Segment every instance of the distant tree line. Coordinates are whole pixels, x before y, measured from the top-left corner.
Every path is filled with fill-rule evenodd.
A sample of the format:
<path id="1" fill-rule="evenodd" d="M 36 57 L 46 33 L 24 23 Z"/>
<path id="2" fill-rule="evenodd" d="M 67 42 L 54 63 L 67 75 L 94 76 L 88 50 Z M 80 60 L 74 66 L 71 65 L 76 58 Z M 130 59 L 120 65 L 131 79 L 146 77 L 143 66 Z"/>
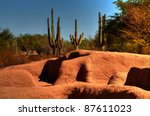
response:
<path id="1" fill-rule="evenodd" d="M 7 28 L 8 29 L 0 29 L 0 66 L 3 65 L 5 60 L 10 61 L 16 58 L 17 60 L 18 63 L 25 62 L 19 59 L 23 54 L 26 56 L 32 55 L 32 52 L 36 52 L 36 55 L 54 55 L 54 51 L 53 47 L 60 49 L 55 51 L 55 56 L 60 56 L 60 51 L 61 49 L 61 53 L 66 53 L 75 49 L 101 50 L 109 51 L 128 52 L 144 54 L 150 54 L 150 1 L 148 0 L 126 0 L 128 1 L 124 2 L 121 0 L 116 0 L 118 1 L 114 2 L 118 8 L 120 12 L 115 13 L 114 15 L 106 18 L 105 14 L 101 16 L 100 11 L 98 14 L 98 27 L 94 37 L 89 37 L 85 38 L 83 32 L 78 38 L 78 30 L 77 19 L 75 19 L 75 35 L 70 35 L 70 40 L 62 39 L 61 35 L 60 34 L 60 19 L 58 16 L 57 29 L 57 33 L 55 38 L 54 33 L 53 17 L 51 18 L 52 22 L 50 26 L 48 23 L 49 28 L 49 30 L 51 25 L 51 30 L 48 31 L 49 34 L 22 34 L 17 37 L 15 37 L 11 31 Z M 49 23 L 49 17 L 46 22 Z M 19 54 L 19 58 L 15 57 Z M 52 13 L 53 15 L 53 11 L 51 11 Z M 12 58 L 11 60 L 9 59 Z"/>

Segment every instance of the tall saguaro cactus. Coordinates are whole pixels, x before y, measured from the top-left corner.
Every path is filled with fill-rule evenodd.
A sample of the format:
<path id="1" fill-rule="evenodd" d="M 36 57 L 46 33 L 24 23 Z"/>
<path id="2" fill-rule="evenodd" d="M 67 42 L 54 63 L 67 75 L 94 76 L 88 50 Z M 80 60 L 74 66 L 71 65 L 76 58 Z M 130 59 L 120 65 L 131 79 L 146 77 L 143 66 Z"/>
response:
<path id="1" fill-rule="evenodd" d="M 99 17 L 98 25 L 99 23 L 98 30 L 98 36 L 100 48 L 102 51 L 104 45 L 106 48 L 106 34 L 105 30 L 106 26 L 106 14 L 105 14 L 101 17 L 100 11 L 98 15 Z"/>
<path id="2" fill-rule="evenodd" d="M 51 9 L 51 30 L 50 29 L 50 21 L 48 20 L 50 20 L 48 17 L 47 20 L 48 34 L 48 41 L 50 46 L 53 50 L 53 56 L 55 56 L 56 52 L 56 48 L 58 48 L 58 50 L 59 56 L 61 54 L 63 41 L 61 38 L 60 29 L 60 17 L 58 17 L 57 26 L 57 34 L 55 39 L 54 25 L 54 18 L 53 9 Z"/>
<path id="3" fill-rule="evenodd" d="M 98 24 L 99 22 L 98 32 L 98 36 L 100 48 L 102 45 L 102 26 L 101 13 L 99 11 L 99 19 Z"/>
<path id="4" fill-rule="evenodd" d="M 47 27 L 48 27 L 48 41 L 50 46 L 53 49 L 53 56 L 55 56 L 56 44 L 55 44 L 55 37 L 54 37 L 54 17 L 53 17 L 53 9 L 51 9 L 51 30 L 50 30 L 50 20 L 49 17 L 47 18 Z M 51 32 L 50 32 L 51 31 Z"/>
<path id="5" fill-rule="evenodd" d="M 47 23 L 48 35 L 48 40 L 50 47 L 51 45 L 51 44 L 50 37 L 51 39 L 50 30 L 50 22 L 49 24 L 50 20 L 49 22 L 49 16 L 47 19 Z"/>
<path id="6" fill-rule="evenodd" d="M 56 41 L 56 45 L 58 49 L 58 53 L 60 57 L 62 53 L 63 43 L 63 38 L 61 38 L 60 25 L 60 17 L 58 17 L 57 26 L 57 30 Z"/>
<path id="7" fill-rule="evenodd" d="M 53 9 L 51 9 L 51 22 L 52 20 L 51 25 L 51 34 L 52 44 L 53 42 L 52 46 L 56 47 L 55 44 L 56 46 L 55 41 L 55 36 L 54 23 L 54 18 Z"/>
<path id="8" fill-rule="evenodd" d="M 78 49 L 78 47 L 81 43 L 83 39 L 84 35 L 84 33 L 81 34 L 79 38 L 78 37 L 78 28 L 77 19 L 75 19 L 75 36 L 74 36 L 70 34 L 70 39 L 72 44 L 74 45 L 75 49 Z"/>
<path id="9" fill-rule="evenodd" d="M 106 35 L 106 15 L 105 13 L 102 17 L 102 23 L 103 29 L 102 27 L 103 40 L 103 46 L 104 44 L 106 48 L 106 38 L 107 40 Z"/>

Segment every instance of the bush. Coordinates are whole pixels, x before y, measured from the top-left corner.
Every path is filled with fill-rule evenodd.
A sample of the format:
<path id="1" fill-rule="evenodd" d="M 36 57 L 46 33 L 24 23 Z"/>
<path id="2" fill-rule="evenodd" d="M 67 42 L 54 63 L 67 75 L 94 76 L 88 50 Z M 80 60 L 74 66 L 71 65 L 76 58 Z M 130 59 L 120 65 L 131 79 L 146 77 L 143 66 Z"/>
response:
<path id="1" fill-rule="evenodd" d="M 6 51 L 2 51 L 0 54 L 1 54 L 0 59 L 0 67 L 6 67 L 7 66 L 21 64 L 27 63 L 30 61 L 27 59 L 28 58 L 22 55 L 15 55 L 15 53 L 14 52 L 9 50 L 4 50 Z"/>

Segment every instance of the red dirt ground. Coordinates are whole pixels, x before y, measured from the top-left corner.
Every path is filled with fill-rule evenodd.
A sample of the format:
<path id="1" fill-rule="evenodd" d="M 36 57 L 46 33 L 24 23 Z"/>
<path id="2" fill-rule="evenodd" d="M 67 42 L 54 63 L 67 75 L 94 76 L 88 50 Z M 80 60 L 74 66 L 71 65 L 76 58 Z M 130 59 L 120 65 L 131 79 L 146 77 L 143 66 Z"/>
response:
<path id="1" fill-rule="evenodd" d="M 57 59 L 56 58 L 50 59 L 34 62 L 28 64 L 12 66 L 4 68 L 5 69 L 0 69 L 0 98 L 56 98 L 75 99 L 79 98 L 88 99 L 121 99 L 127 98 L 131 99 L 140 98 L 150 98 L 150 55 L 143 55 L 126 53 L 108 52 L 104 52 L 84 50 L 77 50 L 69 53 L 65 56 Z"/>

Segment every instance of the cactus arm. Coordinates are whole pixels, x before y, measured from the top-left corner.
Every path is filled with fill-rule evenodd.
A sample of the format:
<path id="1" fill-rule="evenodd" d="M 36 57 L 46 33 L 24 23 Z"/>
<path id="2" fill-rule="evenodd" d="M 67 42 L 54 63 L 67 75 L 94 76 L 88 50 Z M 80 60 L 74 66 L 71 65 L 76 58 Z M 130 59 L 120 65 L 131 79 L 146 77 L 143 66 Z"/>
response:
<path id="1" fill-rule="evenodd" d="M 70 40 L 72 44 L 74 44 L 74 40 L 73 35 L 70 34 Z"/>
<path id="2" fill-rule="evenodd" d="M 98 32 L 99 44 L 101 47 L 102 43 L 102 24 L 101 13 L 99 11 L 99 22 L 98 20 L 99 25 Z"/>
<path id="3" fill-rule="evenodd" d="M 50 23 L 49 18 L 48 16 L 47 21 L 48 33 L 48 40 L 50 47 L 52 47 L 53 49 L 54 46 L 52 42 L 50 31 Z"/>
<path id="4" fill-rule="evenodd" d="M 106 38 L 107 40 L 106 35 L 106 30 L 105 32 L 106 24 L 106 14 L 105 14 L 101 17 L 100 11 L 99 13 L 99 18 L 98 25 L 99 23 L 98 30 L 98 36 L 100 48 L 102 51 L 103 46 L 106 46 L 106 40 L 107 42 Z"/>
<path id="5" fill-rule="evenodd" d="M 80 36 L 78 43 L 79 46 L 81 44 L 84 37 L 84 33 L 83 32 Z"/>
<path id="6" fill-rule="evenodd" d="M 75 19 L 75 40 L 76 46 L 78 43 L 78 28 L 77 19 Z"/>
<path id="7" fill-rule="evenodd" d="M 73 45 L 75 45 L 75 41 L 73 40 L 75 40 L 73 36 L 73 35 L 70 34 L 70 40 Z"/>
<path id="8" fill-rule="evenodd" d="M 49 16 L 47 19 L 47 23 L 48 35 L 48 41 L 50 46 L 51 46 L 50 37 L 51 39 L 50 34 L 50 27 L 49 20 Z"/>
<path id="9" fill-rule="evenodd" d="M 57 32 L 56 45 L 57 49 L 58 47 L 59 56 L 61 56 L 63 45 L 63 38 L 61 38 L 60 29 L 60 17 L 58 17 L 57 28 Z"/>
<path id="10" fill-rule="evenodd" d="M 107 44 L 106 43 L 106 34 L 105 30 L 106 26 L 106 14 L 104 14 L 102 20 L 103 30 L 102 34 L 103 32 L 103 45 Z"/>
<path id="11" fill-rule="evenodd" d="M 60 17 L 58 17 L 57 26 L 57 32 L 55 44 L 57 48 L 58 47 L 59 48 L 61 46 L 59 46 L 61 38 L 60 40 L 61 37 L 60 32 Z"/>
<path id="12" fill-rule="evenodd" d="M 55 38 L 54 25 L 54 16 L 53 9 L 51 9 L 51 22 L 52 20 L 51 25 L 51 33 L 52 37 L 51 35 L 52 43 L 52 44 L 55 48 Z"/>
<path id="13" fill-rule="evenodd" d="M 63 37 L 60 41 L 60 47 L 63 48 L 63 44 L 64 40 Z"/>
<path id="14" fill-rule="evenodd" d="M 74 36 L 70 34 L 70 40 L 73 45 L 74 45 L 75 49 L 78 49 L 78 47 L 81 43 L 83 39 L 84 33 L 81 34 L 79 40 L 78 37 L 78 28 L 77 19 L 75 19 L 75 36 Z"/>

